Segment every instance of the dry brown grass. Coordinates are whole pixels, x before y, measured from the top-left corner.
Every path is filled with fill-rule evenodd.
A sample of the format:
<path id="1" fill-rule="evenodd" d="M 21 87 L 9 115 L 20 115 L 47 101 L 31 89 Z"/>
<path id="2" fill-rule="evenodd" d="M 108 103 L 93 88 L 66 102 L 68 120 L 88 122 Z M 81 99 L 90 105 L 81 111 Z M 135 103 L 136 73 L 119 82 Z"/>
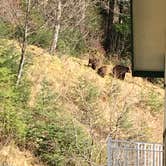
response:
<path id="1" fill-rule="evenodd" d="M 141 139 L 144 135 L 139 136 L 140 133 L 143 133 L 148 136 L 148 140 L 154 142 L 162 142 L 162 134 L 163 114 L 160 112 L 154 116 L 150 113 L 149 108 L 140 106 L 140 102 L 142 101 L 142 94 L 145 94 L 152 89 L 159 94 L 162 99 L 164 95 L 164 90 L 146 81 L 141 78 L 132 78 L 131 73 L 127 73 L 125 81 L 118 80 L 108 75 L 104 79 L 97 75 L 96 71 L 92 70 L 93 69 L 87 67 L 88 59 L 83 60 L 65 55 L 59 59 L 57 56 L 51 56 L 44 50 L 35 46 L 29 46 L 27 51 L 32 54 L 31 64 L 28 69 L 27 74 L 28 79 L 32 82 L 30 102 L 29 102 L 32 107 L 35 106 L 35 102 L 37 97 L 41 90 L 42 86 L 42 82 L 45 81 L 49 83 L 49 87 L 53 92 L 58 93 L 59 97 L 63 99 L 58 102 L 63 105 L 66 110 L 79 117 L 80 111 L 78 107 L 73 100 L 71 96 L 73 93 L 73 91 L 78 92 L 81 96 L 83 89 L 78 89 L 78 85 L 82 79 L 87 82 L 91 83 L 99 89 L 100 95 L 97 101 L 97 107 L 95 111 L 101 115 L 100 119 L 97 119 L 95 123 L 98 123 L 98 126 L 101 126 L 100 130 L 97 128 L 95 132 L 100 135 L 103 129 L 105 134 L 109 134 L 109 132 L 117 132 L 115 135 L 120 138 L 128 138 L 133 131 L 135 135 L 139 135 L 133 139 Z M 130 109 L 128 116 L 133 125 L 131 131 L 127 134 L 126 132 L 116 128 L 116 121 L 119 115 L 123 115 L 124 107 L 125 103 Z M 19 48 L 17 44 L 17 48 Z"/>
<path id="2" fill-rule="evenodd" d="M 65 102 L 60 100 L 61 104 L 63 104 L 67 111 L 79 115 L 79 109 L 72 100 L 69 95 L 74 88 L 81 96 L 81 89 L 77 89 L 77 85 L 80 83 L 80 79 L 83 79 L 90 83 L 93 83 L 94 86 L 98 88 L 100 92 L 100 96 L 97 102 L 98 106 L 96 112 L 100 114 L 102 118 L 96 122 L 102 126 L 100 130 L 105 130 L 105 133 L 108 133 L 110 129 L 110 125 L 115 125 L 117 117 L 118 119 L 119 114 L 123 114 L 123 108 L 125 103 L 129 108 L 130 106 L 129 118 L 133 125 L 131 131 L 135 131 L 135 133 L 138 137 L 134 138 L 135 140 L 145 136 L 144 135 L 139 137 L 140 132 L 148 136 L 148 140 L 154 142 L 162 142 L 162 129 L 163 115 L 161 112 L 155 116 L 151 115 L 147 107 L 142 108 L 139 104 L 142 99 L 142 93 L 147 93 L 151 88 L 155 91 L 160 93 L 162 99 L 164 93 L 163 89 L 157 87 L 146 81 L 141 78 L 132 78 L 130 73 L 126 75 L 125 81 L 121 81 L 113 78 L 109 75 L 103 78 L 97 75 L 95 71 L 87 67 L 88 60 L 82 60 L 77 58 L 66 56 L 66 55 L 60 58 L 56 56 L 52 57 L 46 52 L 39 48 L 34 46 L 30 46 L 27 50 L 33 54 L 32 58 L 33 65 L 31 65 L 27 72 L 28 78 L 33 82 L 30 104 L 32 106 L 34 105 L 36 97 L 41 89 L 41 84 L 43 80 L 48 82 L 51 89 L 59 94 L 63 98 L 65 98 Z M 126 138 L 132 133 L 127 134 L 117 130 L 118 133 L 116 137 Z M 116 88 L 115 89 L 116 84 L 119 88 L 118 92 L 114 92 Z M 110 97 L 112 101 L 110 105 Z M 112 122 L 110 122 L 110 118 L 112 118 Z M 117 131 L 114 127 L 113 130 Z M 117 97 L 113 96 L 117 95 Z M 101 135 L 101 131 L 99 132 Z"/>
<path id="3" fill-rule="evenodd" d="M 26 151 L 22 152 L 12 143 L 13 144 L 11 144 L 7 146 L 5 146 L 1 149 L 0 150 L 0 165 L 9 166 L 44 166 L 38 162 L 37 159 L 33 158 L 35 157 L 30 154 L 30 153 Z"/>

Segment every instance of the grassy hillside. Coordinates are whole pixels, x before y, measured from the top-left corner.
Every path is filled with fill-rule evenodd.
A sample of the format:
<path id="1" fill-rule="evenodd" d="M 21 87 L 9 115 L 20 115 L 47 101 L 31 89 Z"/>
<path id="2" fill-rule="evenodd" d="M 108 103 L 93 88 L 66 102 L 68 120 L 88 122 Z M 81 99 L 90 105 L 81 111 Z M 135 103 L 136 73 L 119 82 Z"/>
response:
<path id="1" fill-rule="evenodd" d="M 0 116 L 0 139 L 2 148 L 9 148 L 4 145 L 9 145 L 13 147 L 13 141 L 15 145 L 14 149 L 18 150 L 15 146 L 19 147 L 21 151 L 27 150 L 41 162 L 45 165 L 54 166 L 71 166 L 75 165 L 79 166 L 98 165 L 106 165 L 106 143 L 108 136 L 115 138 L 141 141 L 162 142 L 163 102 L 164 93 L 162 89 L 140 78 L 132 78 L 130 72 L 126 77 L 124 81 L 118 80 L 109 75 L 104 78 L 100 77 L 96 72 L 87 66 L 88 58 L 80 59 L 65 55 L 50 56 L 46 51 L 35 46 L 29 46 L 27 51 L 25 68 L 20 86 L 16 88 L 15 84 L 18 65 L 19 51 L 19 46 L 15 41 L 1 40 L 0 41 L 0 95 L 1 99 Z M 10 157 L 7 154 L 3 162 L 8 162 Z M 28 166 L 33 165 L 33 160 L 31 165 L 23 157 L 23 159 Z M 110 61 L 110 69 L 112 65 Z"/>

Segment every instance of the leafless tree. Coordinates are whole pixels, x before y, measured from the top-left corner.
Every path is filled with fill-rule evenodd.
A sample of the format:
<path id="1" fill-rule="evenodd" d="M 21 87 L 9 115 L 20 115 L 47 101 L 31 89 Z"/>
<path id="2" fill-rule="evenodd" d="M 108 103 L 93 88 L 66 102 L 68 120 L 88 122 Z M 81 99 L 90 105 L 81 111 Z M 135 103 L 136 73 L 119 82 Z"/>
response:
<path id="1" fill-rule="evenodd" d="M 50 51 L 53 54 L 55 51 L 57 47 L 58 37 L 59 39 L 59 34 L 62 33 L 67 30 L 70 31 L 77 29 L 78 30 L 85 36 L 89 33 L 88 32 L 86 28 L 86 19 L 87 15 L 86 13 L 89 7 L 94 4 L 97 0 L 92 1 L 88 0 L 46 0 L 48 1 L 44 1 L 44 3 L 40 3 L 40 7 L 44 16 L 48 26 L 52 29 L 53 33 L 52 44 L 51 42 Z"/>
<path id="2" fill-rule="evenodd" d="M 54 21 L 54 25 L 53 32 L 54 30 L 53 35 L 54 33 L 53 40 L 51 45 L 50 52 L 51 54 L 55 52 L 57 45 L 58 38 L 60 29 L 60 23 L 62 12 L 62 4 L 61 0 L 58 0 L 58 2 L 57 13 L 55 13 L 56 17 L 56 19 Z M 55 8 L 54 11 L 56 11 Z"/>
<path id="3" fill-rule="evenodd" d="M 18 25 L 20 16 L 21 16 L 20 4 L 20 0 L 0 0 L 0 18 L 5 21 L 9 22 L 14 25 Z"/>
<path id="4" fill-rule="evenodd" d="M 28 28 L 28 26 L 29 19 L 31 4 L 31 0 L 26 0 L 26 7 L 25 16 L 24 31 L 22 44 L 21 51 L 21 58 L 20 60 L 18 72 L 16 85 L 19 85 L 21 78 L 23 70 L 23 68 L 25 61 L 25 56 L 27 45 Z"/>

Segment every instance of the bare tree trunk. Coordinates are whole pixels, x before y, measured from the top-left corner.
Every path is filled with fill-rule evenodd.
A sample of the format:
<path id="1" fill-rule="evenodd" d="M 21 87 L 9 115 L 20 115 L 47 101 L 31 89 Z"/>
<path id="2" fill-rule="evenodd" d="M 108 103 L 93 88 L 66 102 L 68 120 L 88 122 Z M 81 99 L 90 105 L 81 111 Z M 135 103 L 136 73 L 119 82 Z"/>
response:
<path id="1" fill-rule="evenodd" d="M 112 48 L 111 47 L 111 43 L 112 45 L 111 40 L 113 31 L 113 27 L 114 13 L 115 0 L 109 0 L 109 7 L 106 23 L 106 27 L 105 38 L 104 47 L 106 51 L 106 53 L 109 53 L 110 52 Z"/>
<path id="2" fill-rule="evenodd" d="M 16 86 L 18 86 L 20 82 L 23 70 L 23 68 L 25 60 L 25 54 L 27 45 L 27 41 L 28 27 L 28 22 L 30 10 L 31 2 L 31 0 L 26 0 L 26 10 L 25 17 L 24 32 L 22 44 L 21 53 L 21 57 L 19 65 L 18 73 L 17 78 Z"/>
<path id="3" fill-rule="evenodd" d="M 55 22 L 54 33 L 54 35 L 52 43 L 50 50 L 50 53 L 53 54 L 57 47 L 58 38 L 59 36 L 60 26 L 60 22 L 62 11 L 62 5 L 61 0 L 58 0 L 58 7 L 57 18 Z"/>

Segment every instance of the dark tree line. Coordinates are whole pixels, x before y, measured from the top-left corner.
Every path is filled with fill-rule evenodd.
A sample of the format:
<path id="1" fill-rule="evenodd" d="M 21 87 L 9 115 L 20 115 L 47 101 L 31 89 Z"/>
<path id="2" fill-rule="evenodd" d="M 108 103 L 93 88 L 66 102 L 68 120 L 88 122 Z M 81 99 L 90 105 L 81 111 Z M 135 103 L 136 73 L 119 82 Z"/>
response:
<path id="1" fill-rule="evenodd" d="M 104 30 L 103 45 L 106 52 L 108 54 L 112 53 L 113 54 L 115 53 L 120 55 L 126 53 L 130 48 L 130 24 L 130 5 L 129 1 L 117 0 L 108 0 L 103 4 L 101 6 L 101 14 L 103 17 L 104 26 Z"/>

